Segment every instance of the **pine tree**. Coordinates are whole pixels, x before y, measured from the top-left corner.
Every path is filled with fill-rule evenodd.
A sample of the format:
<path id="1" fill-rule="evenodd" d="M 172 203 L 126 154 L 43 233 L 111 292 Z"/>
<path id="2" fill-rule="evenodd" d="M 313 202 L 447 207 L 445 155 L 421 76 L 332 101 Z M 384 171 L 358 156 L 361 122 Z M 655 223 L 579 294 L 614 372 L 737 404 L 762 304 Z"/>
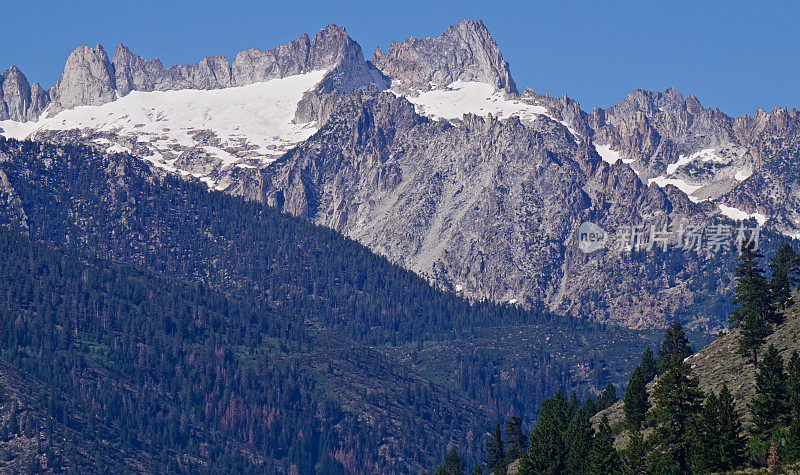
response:
<path id="1" fill-rule="evenodd" d="M 614 438 L 607 416 L 603 415 L 597 432 L 594 437 L 589 457 L 589 468 L 588 473 L 599 475 L 616 474 L 621 473 L 621 464 L 619 455 L 613 446 Z"/>
<path id="2" fill-rule="evenodd" d="M 522 420 L 517 416 L 513 416 L 506 422 L 506 432 L 505 436 L 506 450 L 506 458 L 509 463 L 520 457 L 527 447 L 528 443 L 528 438 L 522 429 Z"/>
<path id="3" fill-rule="evenodd" d="M 751 247 L 743 247 L 740 258 L 735 271 L 736 284 L 734 303 L 739 306 L 729 316 L 730 327 L 734 328 L 738 326 L 749 318 L 753 320 L 754 316 L 758 316 L 766 323 L 774 320 L 774 311 L 770 297 L 769 285 L 758 262 L 764 255 Z"/>
<path id="4" fill-rule="evenodd" d="M 568 414 L 570 418 L 574 415 L 576 410 L 581 407 L 577 394 L 577 392 L 573 390 L 570 397 L 568 404 Z"/>
<path id="5" fill-rule="evenodd" d="M 623 399 L 626 422 L 635 430 L 639 430 L 645 421 L 650 406 L 646 389 L 645 375 L 645 371 L 641 365 L 634 369 L 630 379 Z"/>
<path id="6" fill-rule="evenodd" d="M 617 395 L 616 388 L 612 383 L 608 383 L 603 392 L 598 399 L 597 403 L 598 407 L 598 410 L 603 410 L 607 408 L 612 406 L 618 399 Z"/>
<path id="7" fill-rule="evenodd" d="M 653 391 L 654 407 L 650 414 L 651 423 L 655 428 L 652 438 L 655 448 L 648 463 L 651 471 L 668 471 L 681 474 L 690 473 L 690 465 L 692 456 L 690 430 L 690 424 L 701 410 L 703 394 L 698 390 L 698 382 L 692 377 L 689 365 L 682 361 L 674 359 L 670 368 L 659 379 Z"/>
<path id="8" fill-rule="evenodd" d="M 529 447 L 521 459 L 520 468 L 520 474 L 555 474 L 560 473 L 564 470 L 567 451 L 563 438 L 568 422 L 568 403 L 563 393 L 559 390 L 556 395 L 542 402 L 539 413 L 539 418 L 534 429 L 531 434 Z"/>
<path id="9" fill-rule="evenodd" d="M 742 434 L 742 426 L 739 418 L 736 413 L 733 398 L 727 386 L 724 384 L 720 391 L 717 408 L 718 428 L 720 435 L 719 461 L 718 470 L 731 470 L 740 466 L 745 462 L 745 453 L 746 441 Z"/>
<path id="10" fill-rule="evenodd" d="M 694 463 L 694 467 L 702 473 L 717 471 L 720 460 L 720 449 L 721 443 L 719 430 L 719 402 L 717 396 L 712 392 L 706 399 L 702 409 L 694 425 L 695 432 Z"/>
<path id="11" fill-rule="evenodd" d="M 465 475 L 465 467 L 461 458 L 454 447 L 446 455 L 444 459 L 443 464 L 438 467 L 434 473 L 436 475 Z"/>
<path id="12" fill-rule="evenodd" d="M 482 467 L 478 464 L 476 464 L 473 468 L 471 475 L 483 475 L 484 472 L 483 471 Z"/>
<path id="13" fill-rule="evenodd" d="M 505 454 L 504 447 L 500 424 L 496 423 L 489 440 L 486 445 L 487 457 L 485 460 L 486 466 L 491 473 L 504 473 Z"/>
<path id="14" fill-rule="evenodd" d="M 798 274 L 800 274 L 800 257 L 788 242 L 784 241 L 779 246 L 769 265 L 771 271 L 772 277 L 770 281 L 770 288 L 773 306 L 779 311 L 787 308 L 791 302 L 791 292 L 797 287 L 798 281 Z M 780 312 L 775 312 L 773 316 L 780 317 Z"/>
<path id="15" fill-rule="evenodd" d="M 623 475 L 638 475 L 644 473 L 645 462 L 647 453 L 647 447 L 640 431 L 638 430 L 633 430 L 630 435 L 629 441 L 627 445 L 620 454 Z"/>
<path id="16" fill-rule="evenodd" d="M 641 361 L 639 365 L 642 369 L 642 374 L 644 378 L 646 384 L 653 380 L 657 373 L 657 362 L 654 357 L 652 349 L 648 346 L 642 356 Z"/>
<path id="17" fill-rule="evenodd" d="M 18 405 L 16 400 L 12 400 L 9 420 L 8 421 L 8 433 L 11 435 L 16 435 L 19 433 L 18 414 Z"/>
<path id="18" fill-rule="evenodd" d="M 799 355 L 796 349 L 791 356 L 787 368 L 787 384 L 788 394 L 789 414 L 792 419 L 800 421 L 800 353 Z"/>
<path id="19" fill-rule="evenodd" d="M 800 462 L 800 356 L 796 350 L 792 354 L 787 367 L 787 379 L 789 412 L 790 422 L 787 431 L 781 454 L 781 458 L 788 463 Z"/>
<path id="20" fill-rule="evenodd" d="M 745 316 L 743 321 L 739 324 L 740 332 L 740 353 L 754 365 L 758 367 L 758 353 L 766 337 L 771 333 L 771 329 L 760 313 L 754 312 L 748 312 Z"/>
<path id="21" fill-rule="evenodd" d="M 692 350 L 684 331 L 680 323 L 676 321 L 668 328 L 665 334 L 659 354 L 658 364 L 661 372 L 667 371 L 671 365 L 677 362 L 682 362 L 684 359 L 692 354 Z"/>
<path id="22" fill-rule="evenodd" d="M 756 375 L 756 394 L 751 404 L 754 426 L 754 433 L 766 438 L 773 429 L 786 420 L 787 416 L 787 377 L 784 371 L 782 358 L 775 345 L 770 345 L 758 367 L 758 371 Z"/>
<path id="23" fill-rule="evenodd" d="M 583 408 L 586 413 L 590 417 L 594 416 L 599 410 L 598 409 L 596 401 L 590 396 L 584 401 Z"/>
<path id="24" fill-rule="evenodd" d="M 566 463 L 566 473 L 581 473 L 585 467 L 592 445 L 593 432 L 591 426 L 588 416 L 583 408 L 577 408 L 566 430 L 564 438 L 567 450 Z"/>

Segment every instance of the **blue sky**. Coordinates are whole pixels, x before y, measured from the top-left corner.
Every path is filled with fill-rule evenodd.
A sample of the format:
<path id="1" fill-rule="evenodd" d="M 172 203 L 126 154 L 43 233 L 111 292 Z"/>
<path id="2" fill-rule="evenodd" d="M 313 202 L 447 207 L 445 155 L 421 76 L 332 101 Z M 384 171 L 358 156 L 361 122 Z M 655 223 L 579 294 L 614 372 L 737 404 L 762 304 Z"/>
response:
<path id="1" fill-rule="evenodd" d="M 393 41 L 410 37 L 436 36 L 463 18 L 483 18 L 501 48 L 518 86 L 557 96 L 565 94 L 578 100 L 585 110 L 613 105 L 636 88 L 663 90 L 672 85 L 685 94 L 694 93 L 702 103 L 734 115 L 752 113 L 756 108 L 800 107 L 800 47 L 800 4 L 789 2 L 606 2 L 596 1 L 506 2 L 502 1 L 414 2 L 389 1 L 349 2 L 270 2 L 242 1 L 229 4 L 207 1 L 45 1 L 33 2 L 0 0 L 0 70 L 16 63 L 30 79 L 49 87 L 57 80 L 65 60 L 76 45 L 102 43 L 110 55 L 120 41 L 145 57 L 159 57 L 166 65 L 195 62 L 208 55 L 221 54 L 232 58 L 238 51 L 252 47 L 267 49 L 287 42 L 306 32 L 313 34 L 329 22 L 345 26 L 370 59 L 376 45 L 384 49 Z"/>

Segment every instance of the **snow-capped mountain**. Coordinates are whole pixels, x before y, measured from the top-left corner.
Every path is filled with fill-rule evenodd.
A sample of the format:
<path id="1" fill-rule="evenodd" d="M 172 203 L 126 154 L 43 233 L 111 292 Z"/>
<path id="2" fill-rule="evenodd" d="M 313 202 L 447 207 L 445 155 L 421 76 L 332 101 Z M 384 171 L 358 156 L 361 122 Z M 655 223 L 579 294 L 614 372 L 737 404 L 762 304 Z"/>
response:
<path id="1" fill-rule="evenodd" d="M 42 96 L 39 86 L 27 87 L 27 80 L 16 67 L 3 73 L 2 96 L 5 114 L 0 116 L 3 136 L 19 139 L 78 140 L 93 144 L 110 152 L 128 152 L 143 158 L 163 169 L 198 178 L 219 189 L 230 186 L 238 168 L 255 168 L 267 165 L 316 131 L 319 124 L 314 120 L 320 97 L 336 93 L 349 93 L 367 86 L 383 89 L 389 84 L 380 72 L 364 60 L 360 46 L 349 37 L 343 28 L 329 25 L 311 39 L 306 35 L 286 45 L 267 51 L 252 49 L 239 53 L 230 65 L 225 57 L 209 57 L 196 64 L 164 68 L 159 59 L 145 60 L 120 43 L 111 61 L 100 44 L 93 49 L 81 45 L 70 55 L 58 83 Z"/>
<path id="2" fill-rule="evenodd" d="M 231 64 L 225 57 L 209 57 L 194 65 L 164 67 L 158 59 L 145 60 L 121 44 L 110 61 L 101 46 L 76 48 L 56 85 L 45 91 L 13 67 L 0 76 L 0 133 L 8 137 L 55 141 L 82 141 L 109 152 L 129 152 L 166 171 L 200 179 L 210 186 L 269 204 L 337 230 L 442 286 L 470 297 L 546 307 L 554 311 L 636 327 L 652 327 L 692 313 L 695 328 L 718 329 L 720 315 L 700 316 L 687 310 L 713 301 L 723 314 L 730 283 L 711 276 L 721 264 L 708 256 L 672 257 L 657 270 L 613 253 L 587 257 L 575 251 L 575 233 L 582 221 L 590 220 L 612 229 L 638 219 L 708 223 L 720 219 L 751 219 L 787 235 L 800 236 L 800 178 L 796 159 L 800 150 L 800 112 L 780 109 L 734 119 L 670 88 L 664 93 L 636 90 L 616 106 L 587 112 L 567 96 L 556 98 L 529 90 L 519 92 L 499 48 L 481 21 L 464 21 L 435 38 L 409 39 L 375 52 L 370 62 L 343 28 L 332 26 L 269 51 L 253 49 L 239 53 Z M 679 279 L 670 268 L 682 269 Z"/>

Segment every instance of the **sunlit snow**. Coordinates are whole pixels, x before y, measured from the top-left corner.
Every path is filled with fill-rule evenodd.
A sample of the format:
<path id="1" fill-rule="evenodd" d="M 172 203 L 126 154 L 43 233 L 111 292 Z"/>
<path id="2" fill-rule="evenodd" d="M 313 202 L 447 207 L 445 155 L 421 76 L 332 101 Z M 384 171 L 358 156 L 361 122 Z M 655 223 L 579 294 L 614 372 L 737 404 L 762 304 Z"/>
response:
<path id="1" fill-rule="evenodd" d="M 672 185 L 674 186 L 683 192 L 694 202 L 698 202 L 699 200 L 691 195 L 701 187 L 701 186 L 689 184 L 685 180 L 673 178 L 669 178 L 664 176 L 648 179 L 648 186 L 653 183 L 662 188 L 668 185 Z"/>
<path id="2" fill-rule="evenodd" d="M 115 101 L 98 106 L 81 106 L 32 122 L 0 121 L 1 134 L 7 137 L 23 139 L 40 130 L 89 129 L 146 144 L 159 152 L 152 159 L 157 160 L 162 153 L 172 152 L 176 155 L 188 148 L 197 147 L 226 166 L 239 160 L 244 156 L 270 162 L 298 143 L 310 137 L 318 128 L 312 123 L 292 124 L 298 103 L 305 92 L 314 87 L 323 77 L 326 71 L 315 71 L 307 73 L 245 86 L 210 90 L 187 89 L 176 91 L 143 92 L 135 91 Z M 192 138 L 199 131 L 211 131 L 215 136 L 210 141 L 212 145 Z M 108 151 L 117 152 L 129 150 L 122 144 L 116 144 Z"/>
<path id="3" fill-rule="evenodd" d="M 451 84 L 446 88 L 420 92 L 418 96 L 414 97 L 410 95 L 405 97 L 416 106 L 417 112 L 432 118 L 459 119 L 468 113 L 480 116 L 492 115 L 499 118 L 505 118 L 516 116 L 523 120 L 531 121 L 540 115 L 546 115 L 547 109 L 542 106 L 533 105 L 517 100 L 507 99 L 504 92 L 496 90 L 492 85 L 479 82 L 466 82 L 458 81 Z"/>
<path id="4" fill-rule="evenodd" d="M 752 169 L 748 168 L 744 168 L 737 171 L 734 177 L 736 181 L 743 181 L 752 176 Z"/>
<path id="5" fill-rule="evenodd" d="M 719 204 L 718 206 L 722 214 L 734 220 L 741 221 L 749 219 L 754 219 L 760 224 L 758 225 L 763 225 L 766 221 L 766 216 L 762 214 L 758 213 L 748 213 L 737 208 Z"/>

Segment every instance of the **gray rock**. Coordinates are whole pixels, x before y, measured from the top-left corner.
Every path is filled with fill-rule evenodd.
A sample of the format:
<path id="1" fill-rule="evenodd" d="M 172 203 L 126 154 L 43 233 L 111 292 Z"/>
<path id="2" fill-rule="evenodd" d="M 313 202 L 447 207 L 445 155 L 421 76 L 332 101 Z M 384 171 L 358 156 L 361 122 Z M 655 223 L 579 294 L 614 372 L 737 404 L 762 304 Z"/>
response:
<path id="1" fill-rule="evenodd" d="M 12 66 L 0 75 L 0 120 L 8 120 L 25 121 L 35 119 L 47 105 L 48 98 L 46 93 L 37 82 L 31 87 L 25 76 L 16 66 Z"/>
<path id="2" fill-rule="evenodd" d="M 52 102 L 50 113 L 54 114 L 60 111 L 83 105 L 100 105 L 116 99 L 116 90 L 114 68 L 102 46 L 98 44 L 94 49 L 83 46 L 79 46 L 68 58 L 61 77 L 50 91 Z"/>
<path id="3" fill-rule="evenodd" d="M 120 95 L 123 96 L 134 90 L 143 91 L 151 91 L 155 90 L 156 84 L 163 78 L 165 69 L 159 59 L 144 60 L 141 56 L 132 53 L 125 45 L 120 44 L 117 48 L 112 60 L 115 72 L 116 87 Z"/>
<path id="4" fill-rule="evenodd" d="M 120 43 L 111 62 L 100 45 L 93 50 L 83 46 L 76 49 L 69 58 L 61 78 L 52 91 L 53 102 L 52 113 L 82 105 L 96 105 L 109 102 L 132 91 L 162 91 L 188 89 L 214 89 L 245 85 L 317 70 L 327 70 L 328 73 L 318 87 L 317 94 L 328 94 L 334 92 L 351 93 L 360 88 L 372 86 L 382 89 L 388 87 L 388 81 L 377 69 L 364 59 L 361 47 L 348 36 L 345 29 L 334 25 L 328 25 L 311 39 L 306 34 L 288 44 L 268 51 L 252 49 L 239 53 L 231 65 L 223 56 L 210 56 L 195 64 L 169 66 L 166 70 L 158 58 L 146 60 Z M 20 120 L 29 120 L 29 116 L 15 112 L 15 117 L 26 117 Z"/>
<path id="5" fill-rule="evenodd" d="M 724 321 L 723 311 L 702 322 L 685 310 L 695 303 L 727 298 L 728 284 L 704 278 L 721 266 L 734 265 L 735 253 L 722 262 L 678 252 L 664 256 L 651 255 L 638 259 L 609 249 L 588 257 L 578 250 L 574 236 L 581 222 L 592 221 L 609 230 L 650 220 L 690 220 L 704 223 L 704 211 L 675 188 L 646 187 L 628 166 L 604 164 L 588 142 L 576 139 L 562 124 L 543 116 L 528 125 L 513 117 L 504 121 L 467 115 L 463 121 L 432 121 L 416 114 L 410 102 L 388 93 L 365 91 L 341 99 L 326 125 L 317 134 L 271 166 L 246 178 L 237 192 L 341 232 L 448 290 L 459 286 L 466 297 L 507 302 L 513 299 L 523 306 L 543 306 L 560 313 L 639 328 L 664 326 L 672 318 L 681 318 L 695 328 L 715 329 Z M 653 266 L 652 259 L 669 263 Z"/>
<path id="6" fill-rule="evenodd" d="M 442 87 L 456 81 L 476 81 L 490 84 L 499 89 L 514 93 L 518 92 L 511 76 L 509 67 L 485 25 L 479 20 L 464 20 L 456 26 L 452 26 L 439 37 L 422 39 L 410 38 L 399 44 L 394 42 L 385 53 L 378 49 L 374 52 L 373 63 L 387 76 L 401 82 L 402 87 L 426 90 L 431 88 L 431 82 Z"/>

